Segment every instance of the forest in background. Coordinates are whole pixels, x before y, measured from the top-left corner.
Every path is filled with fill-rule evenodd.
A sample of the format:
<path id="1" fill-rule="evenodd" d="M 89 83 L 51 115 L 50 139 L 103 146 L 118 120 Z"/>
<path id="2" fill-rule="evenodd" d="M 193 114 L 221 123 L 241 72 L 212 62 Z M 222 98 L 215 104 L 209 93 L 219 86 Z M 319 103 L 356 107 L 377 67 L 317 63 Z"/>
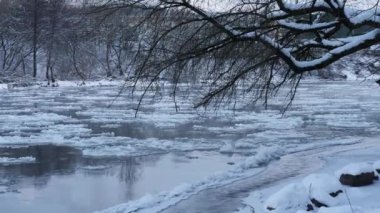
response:
<path id="1" fill-rule="evenodd" d="M 53 82 L 57 79 L 62 80 L 82 80 L 123 77 L 130 78 L 139 74 L 137 70 L 143 67 L 147 67 L 143 58 L 151 54 L 156 62 L 161 60 L 154 58 L 171 54 L 171 50 L 179 49 L 185 51 L 194 47 L 185 46 L 199 43 L 208 38 L 212 43 L 216 30 L 212 27 L 205 31 L 196 30 L 200 24 L 182 28 L 178 35 L 162 38 L 166 34 L 165 29 L 170 29 L 184 24 L 187 20 L 196 19 L 195 15 L 185 10 L 179 10 L 172 12 L 168 10 L 151 13 L 140 8 L 120 5 L 104 4 L 95 5 L 84 1 L 77 2 L 60 0 L 0 0 L 0 82 L 7 83 L 21 79 L 29 81 L 33 79 Z M 198 79 L 213 78 L 211 74 L 204 75 L 208 69 L 229 70 L 229 64 L 235 64 L 236 56 L 245 61 L 245 57 L 250 61 L 254 51 L 259 48 L 260 54 L 269 50 L 258 46 L 250 52 L 250 44 L 243 43 L 217 52 L 212 55 L 213 60 L 208 56 L 199 56 L 206 58 L 207 62 L 200 62 L 196 68 L 195 57 L 191 59 L 191 66 L 195 67 L 188 72 L 182 72 L 180 77 L 192 81 Z M 339 72 L 342 66 L 349 67 L 359 66 L 361 70 L 354 68 L 355 73 L 361 71 L 363 65 L 372 73 L 376 73 L 378 58 L 375 53 L 367 50 L 358 54 L 370 56 L 359 60 L 343 60 L 327 72 L 321 70 L 314 72 L 322 78 L 346 78 Z M 176 62 L 171 68 L 177 70 L 186 70 L 189 65 Z M 172 74 L 166 74 L 174 81 L 178 81 L 177 71 Z M 176 47 L 176 41 L 180 42 L 182 38 L 188 40 L 180 47 Z M 190 37 L 192 31 L 197 32 L 197 36 Z M 150 53 L 150 47 L 154 47 L 154 54 Z M 160 66 L 153 62 L 152 67 L 156 68 Z M 149 71 L 143 75 L 149 77 Z M 159 77 L 167 77 L 163 75 Z"/>
<path id="2" fill-rule="evenodd" d="M 110 11 L 102 7 L 97 7 L 86 4 L 73 4 L 60 0 L 0 0 L 0 81 L 4 83 L 22 78 L 35 79 L 54 81 L 58 79 L 66 80 L 75 79 L 92 79 L 108 77 L 127 76 L 131 65 L 131 60 L 138 47 L 137 36 L 141 35 L 133 25 L 137 24 L 132 11 L 127 8 L 120 8 Z"/>

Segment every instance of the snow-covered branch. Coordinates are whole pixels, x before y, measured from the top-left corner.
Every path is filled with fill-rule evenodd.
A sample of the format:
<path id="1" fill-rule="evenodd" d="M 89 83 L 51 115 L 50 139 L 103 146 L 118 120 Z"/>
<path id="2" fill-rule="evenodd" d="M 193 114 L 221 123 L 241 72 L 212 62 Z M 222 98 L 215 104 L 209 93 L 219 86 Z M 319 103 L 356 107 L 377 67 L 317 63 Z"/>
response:
<path id="1" fill-rule="evenodd" d="M 376 1 L 371 7 L 363 9 L 356 9 L 348 4 L 349 1 L 343 0 L 302 0 L 297 2 L 282 0 L 263 1 L 241 4 L 245 7 L 239 7 L 239 3 L 231 10 L 216 13 L 201 7 L 198 1 L 180 0 L 162 0 L 161 4 L 171 4 L 187 10 L 197 16 L 200 16 L 232 40 L 239 42 L 250 40 L 261 43 L 266 46 L 272 49 L 274 54 L 278 55 L 293 70 L 297 72 L 303 72 L 323 68 L 345 56 L 365 48 L 372 46 L 380 41 L 379 33 L 380 19 L 378 4 Z M 318 49 L 319 55 L 311 57 L 301 57 L 299 53 L 314 52 Z M 343 38 L 338 37 L 344 30 L 359 32 Z M 247 17 L 246 22 L 241 22 L 242 17 Z M 247 10 L 247 4 L 251 5 Z"/>
<path id="2" fill-rule="evenodd" d="M 178 82 L 181 76 L 190 76 L 201 73 L 198 77 L 207 79 L 210 84 L 210 90 L 198 106 L 206 105 L 216 97 L 223 98 L 230 95 L 239 82 L 244 82 L 249 79 L 250 91 L 254 91 L 255 100 L 268 97 L 286 82 L 292 82 L 295 87 L 290 91 L 294 92 L 304 73 L 324 68 L 346 56 L 380 43 L 380 34 L 378 0 L 368 0 L 365 5 L 361 2 L 359 8 L 356 0 L 300 0 L 296 1 L 284 0 L 159 0 L 152 1 L 140 0 L 132 0 L 133 4 L 139 3 L 145 7 L 143 11 L 150 11 L 147 15 L 149 19 L 147 30 L 152 31 L 146 44 L 148 51 L 142 52 L 137 76 L 151 76 L 159 70 L 162 77 L 166 72 L 173 76 L 174 81 Z"/>

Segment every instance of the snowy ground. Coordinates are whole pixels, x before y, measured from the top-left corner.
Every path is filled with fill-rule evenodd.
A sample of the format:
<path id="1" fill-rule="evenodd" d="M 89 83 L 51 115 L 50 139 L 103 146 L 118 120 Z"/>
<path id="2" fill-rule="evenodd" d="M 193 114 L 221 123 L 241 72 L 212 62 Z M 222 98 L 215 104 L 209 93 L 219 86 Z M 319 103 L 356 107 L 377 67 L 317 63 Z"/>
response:
<path id="1" fill-rule="evenodd" d="M 310 203 L 309 198 L 316 197 L 325 204 L 329 205 L 329 208 L 323 207 L 319 209 L 315 208 L 312 212 L 327 213 L 347 213 L 351 212 L 358 213 L 376 213 L 380 212 L 380 204 L 377 199 L 380 195 L 380 182 L 375 180 L 373 185 L 361 187 L 351 187 L 341 185 L 338 180 L 341 172 L 345 173 L 350 172 L 350 174 L 359 174 L 366 171 L 374 171 L 380 158 L 379 154 L 380 148 L 377 140 L 370 140 L 363 144 L 343 148 L 339 151 L 335 150 L 317 154 L 319 158 L 323 159 L 324 165 L 321 169 L 315 170 L 316 174 L 307 175 L 303 174 L 296 177 L 285 179 L 269 186 L 252 191 L 250 195 L 242 200 L 243 207 L 237 212 L 244 213 L 251 213 L 253 208 L 255 213 L 279 212 L 284 213 L 289 212 L 297 212 L 301 213 L 306 212 L 304 204 Z M 341 194 L 334 198 L 329 196 L 329 192 L 342 190 Z M 267 211 L 267 206 L 276 206 L 277 210 Z M 316 155 L 311 152 L 310 155 Z"/>
<path id="2" fill-rule="evenodd" d="M 70 146 L 80 151 L 84 158 L 121 158 L 137 156 L 151 156 L 176 152 L 188 153 L 198 151 L 201 160 L 204 152 L 213 152 L 220 156 L 238 156 L 231 160 L 225 160 L 226 167 L 220 167 L 219 172 L 211 171 L 192 180 L 186 179 L 187 184 L 174 184 L 160 192 L 152 191 L 143 191 L 152 195 L 132 197 L 127 203 L 104 210 L 104 212 L 127 212 L 131 211 L 148 212 L 162 211 L 173 212 L 186 207 L 189 212 L 204 212 L 202 208 L 208 209 L 211 203 L 203 198 L 198 207 L 191 204 L 209 193 L 221 193 L 220 188 L 227 192 L 229 187 L 241 189 L 241 181 L 255 179 L 251 186 L 235 192 L 236 196 L 225 195 L 225 199 L 231 201 L 220 203 L 220 207 L 208 212 L 231 212 L 241 205 L 240 199 L 246 195 L 248 190 L 257 188 L 257 184 L 268 184 L 279 181 L 276 177 L 285 178 L 305 174 L 318 169 L 324 163 L 307 164 L 308 168 L 297 162 L 293 156 L 313 150 L 327 150 L 361 144 L 369 138 L 378 136 L 380 124 L 380 95 L 377 85 L 371 81 L 335 82 L 306 81 L 301 86 L 297 97 L 291 109 L 283 117 L 278 110 L 284 103 L 279 100 L 273 100 L 268 110 L 250 106 L 234 111 L 225 106 L 215 113 L 211 111 L 194 110 L 192 106 L 197 97 L 193 95 L 176 99 L 180 108 L 177 113 L 172 98 L 168 97 L 170 86 L 161 90 L 158 97 L 145 99 L 138 117 L 134 118 L 137 100 L 126 93 L 114 101 L 122 84 L 121 82 L 103 83 L 93 83 L 80 88 L 69 82 L 63 83 L 57 88 L 16 88 L 0 91 L 0 146 L 4 148 L 49 144 Z M 268 169 L 277 162 L 282 167 L 293 165 L 292 169 L 285 172 Z M 103 170 L 109 165 L 84 165 L 81 170 Z M 11 156 L 5 156 L 1 156 L 4 161 L 18 160 Z M 303 156 L 304 162 L 311 162 L 316 159 Z M 180 164 L 186 170 L 192 163 Z M 269 172 L 273 176 L 272 180 L 265 180 Z M 190 157 L 189 162 L 197 161 Z"/>

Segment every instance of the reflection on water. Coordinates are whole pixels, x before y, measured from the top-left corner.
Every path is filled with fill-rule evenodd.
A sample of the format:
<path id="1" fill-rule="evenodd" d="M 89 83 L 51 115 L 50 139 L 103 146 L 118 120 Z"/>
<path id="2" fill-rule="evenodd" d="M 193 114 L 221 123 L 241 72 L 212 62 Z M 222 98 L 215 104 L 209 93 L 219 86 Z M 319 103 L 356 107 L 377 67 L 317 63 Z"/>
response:
<path id="1" fill-rule="evenodd" d="M 147 194 L 155 194 L 165 190 L 169 190 L 180 184 L 201 179 L 206 176 L 229 168 L 228 162 L 242 160 L 236 156 L 226 156 L 211 152 L 174 153 L 163 155 L 153 155 L 137 157 L 115 158 L 86 158 L 82 156 L 80 151 L 69 147 L 48 145 L 40 146 L 0 148 L 0 157 L 19 157 L 32 156 L 36 158 L 35 164 L 0 165 L 0 200 L 1 212 L 23 213 L 52 212 L 56 213 L 77 212 L 84 213 L 102 209 L 131 200 L 137 199 Z"/>
<path id="2" fill-rule="evenodd" d="M 75 171 L 75 167 L 77 163 L 80 151 L 74 149 L 69 147 L 61 146 L 42 145 L 40 146 L 34 146 L 14 148 L 8 147 L 0 148 L 0 156 L 3 157 L 19 158 L 20 157 L 33 156 L 38 163 L 30 164 L 11 165 L 5 166 L 0 165 L 0 174 L 12 174 L 18 176 L 22 175 L 35 177 L 42 176 L 54 172 L 60 172 L 71 173 Z"/>

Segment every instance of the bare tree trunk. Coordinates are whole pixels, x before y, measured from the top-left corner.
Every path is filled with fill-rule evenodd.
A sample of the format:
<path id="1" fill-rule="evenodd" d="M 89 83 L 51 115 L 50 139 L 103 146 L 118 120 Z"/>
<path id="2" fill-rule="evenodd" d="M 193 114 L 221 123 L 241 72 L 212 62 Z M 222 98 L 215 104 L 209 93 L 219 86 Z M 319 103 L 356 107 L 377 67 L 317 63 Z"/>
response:
<path id="1" fill-rule="evenodd" d="M 7 55 L 7 51 L 4 43 L 4 40 L 3 39 L 1 43 L 2 43 L 3 52 L 3 56 L 2 67 L 1 65 L 2 69 L 2 74 L 5 70 L 6 62 Z"/>
<path id="2" fill-rule="evenodd" d="M 76 44 L 72 45 L 71 44 L 72 50 L 72 60 L 74 68 L 76 72 L 79 76 L 81 78 L 83 86 L 85 83 L 85 75 L 81 72 L 80 71 L 77 64 L 76 55 Z"/>
<path id="3" fill-rule="evenodd" d="M 55 83 L 54 85 L 55 81 L 53 70 L 53 68 L 51 65 L 50 69 L 50 73 L 52 85 L 55 86 Z"/>
<path id="4" fill-rule="evenodd" d="M 112 72 L 110 63 L 111 47 L 111 42 L 109 41 L 107 41 L 106 50 L 106 58 L 107 72 L 106 70 L 107 74 L 106 72 L 107 77 L 111 77 L 112 76 Z"/>
<path id="5" fill-rule="evenodd" d="M 50 85 L 50 77 L 49 72 L 51 69 L 51 49 L 46 50 L 48 51 L 48 53 L 46 65 L 46 78 L 48 82 L 48 85 Z"/>
<path id="6" fill-rule="evenodd" d="M 119 43 L 119 45 L 120 46 L 112 45 L 113 52 L 114 51 L 117 58 L 117 63 L 116 68 L 119 72 L 119 76 L 123 76 L 124 74 L 124 72 L 122 66 L 122 51 L 123 51 Z"/>
<path id="7" fill-rule="evenodd" d="M 38 22 L 37 24 L 38 18 L 38 11 L 37 13 L 38 5 L 38 0 L 34 0 L 34 4 L 33 25 L 33 77 L 36 78 L 37 74 L 37 47 L 38 31 L 37 26 L 38 28 Z"/>
<path id="8" fill-rule="evenodd" d="M 52 21 L 51 32 L 50 39 L 47 51 L 47 56 L 46 73 L 46 77 L 48 81 L 48 85 L 50 85 L 50 80 L 54 83 L 53 79 L 53 75 L 52 60 L 51 62 L 52 57 L 52 53 L 54 46 L 55 30 L 56 22 L 56 18 L 54 17 Z M 50 71 L 50 75 L 49 73 Z"/>
<path id="9" fill-rule="evenodd" d="M 26 66 L 24 57 L 22 57 L 21 61 L 22 59 L 22 66 L 24 77 L 26 74 Z"/>

